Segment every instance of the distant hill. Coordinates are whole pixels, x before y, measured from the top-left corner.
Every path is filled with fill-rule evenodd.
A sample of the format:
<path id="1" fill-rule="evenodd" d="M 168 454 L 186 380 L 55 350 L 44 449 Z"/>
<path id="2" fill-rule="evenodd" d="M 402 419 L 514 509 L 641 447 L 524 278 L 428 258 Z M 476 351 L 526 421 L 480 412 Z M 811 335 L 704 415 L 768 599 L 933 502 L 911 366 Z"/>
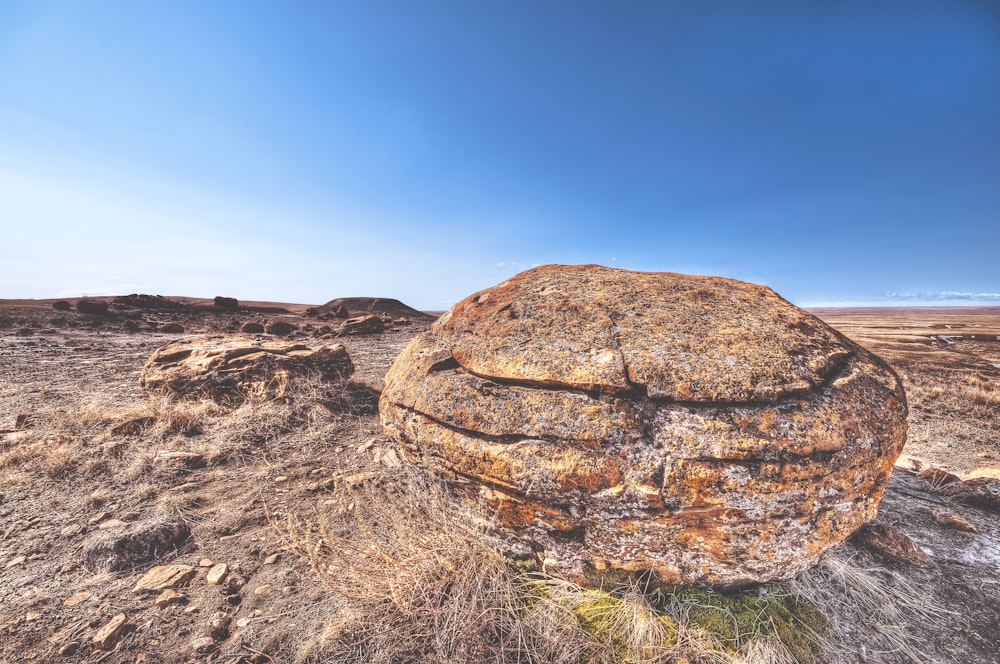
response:
<path id="1" fill-rule="evenodd" d="M 346 308 L 350 315 L 354 316 L 371 313 L 376 314 L 388 314 L 394 318 L 405 317 L 415 321 L 420 320 L 434 320 L 435 316 L 417 310 L 393 298 L 357 297 L 347 297 L 332 300 L 321 306 L 316 308 L 316 313 L 320 315 L 331 312 L 339 306 Z"/>

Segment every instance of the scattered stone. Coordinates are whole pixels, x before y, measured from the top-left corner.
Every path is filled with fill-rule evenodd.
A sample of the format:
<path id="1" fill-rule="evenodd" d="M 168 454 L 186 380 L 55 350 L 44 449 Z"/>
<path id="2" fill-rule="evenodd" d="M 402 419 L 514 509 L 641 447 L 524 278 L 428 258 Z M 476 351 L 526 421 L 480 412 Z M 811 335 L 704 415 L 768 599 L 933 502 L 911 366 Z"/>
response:
<path id="1" fill-rule="evenodd" d="M 284 321 L 274 321 L 267 324 L 265 328 L 266 333 L 279 336 L 287 336 L 297 329 L 297 326 L 291 323 Z"/>
<path id="2" fill-rule="evenodd" d="M 26 555 L 18 555 L 10 560 L 5 564 L 5 568 L 9 569 L 18 566 L 22 564 L 26 561 Z"/>
<path id="3" fill-rule="evenodd" d="M 172 589 L 166 589 L 159 595 L 155 601 L 156 607 L 162 609 L 175 604 L 179 604 L 184 602 L 187 600 L 187 596 Z"/>
<path id="4" fill-rule="evenodd" d="M 925 468 L 918 473 L 919 478 L 926 480 L 936 487 L 941 487 L 951 483 L 961 481 L 961 478 L 954 474 L 939 468 L 932 466 Z"/>
<path id="5" fill-rule="evenodd" d="M 228 565 L 225 563 L 218 563 L 210 569 L 206 575 L 206 582 L 211 585 L 218 585 L 224 580 L 228 572 Z"/>
<path id="6" fill-rule="evenodd" d="M 276 563 L 279 559 L 279 554 L 271 554 L 264 559 L 262 564 L 267 565 Z"/>
<path id="7" fill-rule="evenodd" d="M 91 640 L 92 644 L 97 648 L 103 650 L 110 650 L 116 645 L 121 636 L 126 624 L 127 618 L 125 613 L 120 613 L 114 617 L 94 634 Z"/>
<path id="8" fill-rule="evenodd" d="M 108 519 L 98 524 L 98 530 L 107 530 L 115 528 L 126 525 L 126 522 L 119 519 Z"/>
<path id="9" fill-rule="evenodd" d="M 416 463 L 432 462 L 462 485 L 462 492 L 483 515 L 496 515 L 500 533 L 513 551 L 540 551 L 558 573 L 581 574 L 586 564 L 629 570 L 653 569 L 669 583 L 739 585 L 793 576 L 877 514 L 877 506 L 906 437 L 906 404 L 901 382 L 887 364 L 810 314 L 788 303 L 768 288 L 727 279 L 666 273 L 644 273 L 593 266 L 542 266 L 460 301 L 398 355 L 386 376 L 379 407 L 382 425 Z"/>
<path id="10" fill-rule="evenodd" d="M 88 519 L 88 524 L 93 525 L 97 524 L 106 519 L 110 516 L 110 513 L 106 511 L 102 511 L 97 513 Z"/>
<path id="11" fill-rule="evenodd" d="M 227 592 L 233 593 L 238 592 L 245 584 L 247 581 L 240 576 L 235 574 L 230 574 L 226 580 L 225 585 Z"/>
<path id="12" fill-rule="evenodd" d="M 239 303 L 237 299 L 230 297 L 216 296 L 214 299 L 214 307 L 230 310 L 235 310 L 239 308 Z"/>
<path id="13" fill-rule="evenodd" d="M 109 306 L 107 302 L 84 299 L 80 299 L 77 303 L 76 307 L 78 312 L 85 314 L 96 315 L 104 315 L 108 313 Z"/>
<path id="14" fill-rule="evenodd" d="M 76 641 L 72 641 L 61 646 L 58 650 L 58 654 L 62 656 L 67 657 L 71 656 L 77 653 L 81 644 Z"/>
<path id="15" fill-rule="evenodd" d="M 199 567 L 208 568 L 212 567 L 215 563 L 209 558 L 204 558 L 199 561 Z"/>
<path id="16" fill-rule="evenodd" d="M 204 654 L 212 652 L 217 648 L 217 644 L 213 638 L 206 636 L 193 638 L 189 646 L 195 653 Z"/>
<path id="17" fill-rule="evenodd" d="M 190 534 L 188 526 L 176 517 L 163 517 L 154 519 L 125 524 L 109 531 L 102 531 L 94 535 L 85 542 L 83 549 L 83 561 L 85 566 L 94 571 L 118 571 L 135 568 L 153 561 L 175 550 L 187 540 Z"/>
<path id="18" fill-rule="evenodd" d="M 856 534 L 856 539 L 865 547 L 872 551 L 898 563 L 913 565 L 920 567 L 933 567 L 935 563 L 906 533 L 895 527 L 887 524 L 869 523 L 862 527 Z"/>
<path id="19" fill-rule="evenodd" d="M 949 528 L 967 532 L 978 533 L 978 529 L 967 519 L 952 510 L 945 508 L 939 508 L 932 511 L 932 515 L 936 523 Z"/>
<path id="20" fill-rule="evenodd" d="M 179 312 L 189 310 L 190 306 L 184 303 L 166 298 L 161 295 L 139 294 L 129 294 L 131 295 L 115 297 L 110 306 L 115 309 L 137 309 L 157 311 L 164 311 Z"/>
<path id="21" fill-rule="evenodd" d="M 191 614 L 196 613 L 200 611 L 200 607 L 191 605 L 185 608 L 183 611 L 186 614 Z"/>
<path id="22" fill-rule="evenodd" d="M 996 513 L 1000 513 L 1000 479 L 989 477 L 976 477 L 951 484 L 943 488 L 941 492 L 964 503 Z"/>
<path id="23" fill-rule="evenodd" d="M 280 476 L 275 477 L 273 481 L 277 484 L 286 482 L 289 478 L 288 477 L 284 475 L 280 475 Z"/>
<path id="24" fill-rule="evenodd" d="M 242 617 L 236 621 L 236 624 L 239 629 L 243 629 L 247 627 L 252 621 L 252 617 Z"/>
<path id="25" fill-rule="evenodd" d="M 264 333 L 265 329 L 263 325 L 259 323 L 255 322 L 248 322 L 243 325 L 241 329 L 242 333 L 255 334 L 259 334 Z"/>
<path id="26" fill-rule="evenodd" d="M 83 530 L 83 526 L 77 523 L 73 523 L 63 527 L 60 531 L 60 535 L 64 537 L 69 537 L 74 536 L 80 534 Z"/>
<path id="27" fill-rule="evenodd" d="M 92 596 L 90 592 L 84 591 L 80 591 L 62 601 L 65 606 L 70 607 L 78 605 L 88 600 Z"/>
<path id="28" fill-rule="evenodd" d="M 168 589 L 173 589 L 190 580 L 195 574 L 195 568 L 189 565 L 179 564 L 152 567 L 137 583 L 132 592 L 138 594 L 149 592 L 161 592 Z"/>
<path id="29" fill-rule="evenodd" d="M 385 328 L 385 323 L 379 316 L 372 314 L 368 314 L 359 317 L 349 318 L 342 323 L 337 334 L 344 335 L 374 334 L 383 332 Z"/>
<path id="30" fill-rule="evenodd" d="M 276 339 L 259 340 L 238 336 L 215 336 L 209 335 L 183 338 L 169 343 L 156 350 L 146 363 L 139 382 L 147 390 L 174 394 L 187 397 L 209 397 L 223 402 L 241 399 L 250 394 L 264 394 L 282 398 L 296 376 L 317 374 L 327 381 L 345 381 L 355 370 L 345 346 L 339 344 L 316 347 Z"/>
<path id="31" fill-rule="evenodd" d="M 185 332 L 185 328 L 179 323 L 169 323 L 160 327 L 159 331 L 165 333 L 177 334 L 181 334 Z"/>
<path id="32" fill-rule="evenodd" d="M 270 591 L 271 587 L 270 584 L 264 584 L 259 586 L 254 589 L 253 594 L 258 596 L 266 594 Z"/>
<path id="33" fill-rule="evenodd" d="M 57 311 L 67 311 L 71 310 L 72 306 L 69 301 L 63 300 L 58 300 L 52 303 L 52 308 Z"/>
<path id="34" fill-rule="evenodd" d="M 228 634 L 231 621 L 231 617 L 227 614 L 223 612 L 216 612 L 211 615 L 207 625 L 212 636 L 216 638 L 225 638 Z"/>

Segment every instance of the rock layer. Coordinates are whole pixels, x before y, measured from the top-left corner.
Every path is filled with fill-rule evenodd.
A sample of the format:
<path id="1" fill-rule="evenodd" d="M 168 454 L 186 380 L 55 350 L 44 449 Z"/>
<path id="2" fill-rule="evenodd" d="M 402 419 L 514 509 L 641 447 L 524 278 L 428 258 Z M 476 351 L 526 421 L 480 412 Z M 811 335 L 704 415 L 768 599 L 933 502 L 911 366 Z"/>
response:
<path id="1" fill-rule="evenodd" d="M 186 396 L 207 397 L 222 401 L 238 400 L 254 393 L 281 398 L 296 376 L 316 374 L 326 381 L 346 380 L 355 369 L 345 347 L 339 344 L 316 347 L 275 339 L 260 340 L 241 336 L 205 335 L 179 339 L 156 349 L 143 368 L 139 383 L 146 389 Z"/>
<path id="2" fill-rule="evenodd" d="M 380 405 L 383 426 L 419 459 L 444 469 L 476 504 L 496 517 L 500 531 L 511 545 L 542 552 L 551 567 L 573 572 L 586 563 L 634 570 L 654 568 L 665 580 L 683 583 L 738 585 L 791 575 L 875 516 L 877 503 L 905 439 L 906 404 L 899 379 L 883 362 L 765 287 L 726 279 L 665 273 L 640 273 L 595 266 L 541 266 L 463 300 L 405 349 L 389 370 Z"/>

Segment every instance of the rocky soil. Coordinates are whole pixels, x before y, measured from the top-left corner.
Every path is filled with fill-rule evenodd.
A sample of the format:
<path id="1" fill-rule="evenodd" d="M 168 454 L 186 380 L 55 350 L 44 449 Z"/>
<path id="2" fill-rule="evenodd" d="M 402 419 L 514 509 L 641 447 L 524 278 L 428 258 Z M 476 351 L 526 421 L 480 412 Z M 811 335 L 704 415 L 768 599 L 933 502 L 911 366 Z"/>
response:
<path id="1" fill-rule="evenodd" d="M 345 661 L 330 644 L 342 643 L 358 600 L 333 591 L 325 579 L 338 570 L 317 569 L 300 525 L 326 512 L 351 513 L 377 494 L 378 481 L 399 475 L 402 456 L 379 426 L 376 405 L 388 364 L 427 323 L 390 324 L 383 333 L 332 337 L 347 347 L 356 370 L 349 384 L 308 386 L 285 400 L 250 402 L 228 409 L 209 401 L 184 402 L 146 394 L 137 384 L 143 364 L 158 346 L 189 333 L 237 331 L 248 322 L 294 324 L 291 339 L 321 339 L 337 322 L 305 317 L 305 307 L 261 305 L 262 310 L 212 308 L 210 302 L 185 309 L 110 309 L 106 316 L 53 310 L 50 302 L 3 303 L 0 313 L 0 662 L 282 662 Z M 1000 517 L 988 499 L 970 499 L 949 476 L 927 471 L 928 466 L 962 476 L 980 467 L 1000 466 L 1000 310 L 940 311 L 819 312 L 825 320 L 889 361 L 903 378 L 910 404 L 908 455 L 893 474 L 877 523 L 891 528 L 855 536 L 837 554 L 902 593 L 921 598 L 924 608 L 893 622 L 876 612 L 837 624 L 842 637 L 820 656 L 826 662 L 1000 662 L 997 645 L 1000 628 Z M 353 644 L 354 660 L 378 661 L 421 661 L 414 656 L 380 659 L 371 640 Z M 888 648 L 872 629 L 910 633 L 907 647 Z M 388 571 L 371 586 L 394 584 Z M 183 334 L 162 331 L 170 324 L 182 326 Z"/>

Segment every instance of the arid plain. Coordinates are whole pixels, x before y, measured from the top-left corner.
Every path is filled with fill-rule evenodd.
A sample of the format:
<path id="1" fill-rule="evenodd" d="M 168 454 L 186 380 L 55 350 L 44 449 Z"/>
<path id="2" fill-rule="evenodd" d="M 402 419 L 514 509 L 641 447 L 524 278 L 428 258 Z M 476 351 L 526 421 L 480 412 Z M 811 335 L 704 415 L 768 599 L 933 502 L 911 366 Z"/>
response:
<path id="1" fill-rule="evenodd" d="M 433 493 L 394 531 L 387 524 L 409 508 L 392 495 L 405 473 L 405 456 L 381 430 L 376 407 L 387 367 L 413 336 L 434 320 L 392 300 L 345 299 L 350 315 L 381 314 L 387 326 L 379 333 L 337 335 L 336 326 L 300 305 L 243 302 L 239 308 L 216 308 L 209 301 L 170 297 L 96 314 L 53 310 L 53 301 L 0 300 L 0 661 L 176 662 L 473 661 L 697 661 L 698 653 L 642 660 L 611 641 L 563 657 L 521 639 L 520 645 L 504 642 L 474 610 L 462 624 L 439 624 L 434 608 L 453 590 L 465 540 L 448 532 L 447 497 Z M 908 440 L 877 520 L 917 544 L 909 558 L 860 536 L 844 544 L 820 573 L 832 598 L 842 563 L 864 571 L 903 598 L 896 613 L 862 603 L 832 612 L 832 636 L 792 661 L 849 662 L 1000 662 L 1000 515 L 945 489 L 963 476 L 995 476 L 1000 465 L 1000 308 L 816 309 L 815 315 L 889 362 L 903 380 L 909 405 Z M 305 344 L 344 343 L 357 369 L 349 382 L 331 386 L 307 380 L 281 399 L 253 399 L 231 406 L 151 395 L 138 386 L 142 366 L 157 347 L 187 334 L 232 333 L 252 323 L 289 322 L 288 338 Z M 174 519 L 191 532 L 160 559 L 109 571 L 87 559 L 87 543 L 122 528 Z M 167 595 L 142 592 L 136 585 L 152 565 L 182 565 L 186 578 Z M 722 644 L 702 661 L 757 661 Z M 947 524 L 941 510 L 955 514 L 977 532 Z M 349 549 L 322 555 L 337 541 Z"/>

